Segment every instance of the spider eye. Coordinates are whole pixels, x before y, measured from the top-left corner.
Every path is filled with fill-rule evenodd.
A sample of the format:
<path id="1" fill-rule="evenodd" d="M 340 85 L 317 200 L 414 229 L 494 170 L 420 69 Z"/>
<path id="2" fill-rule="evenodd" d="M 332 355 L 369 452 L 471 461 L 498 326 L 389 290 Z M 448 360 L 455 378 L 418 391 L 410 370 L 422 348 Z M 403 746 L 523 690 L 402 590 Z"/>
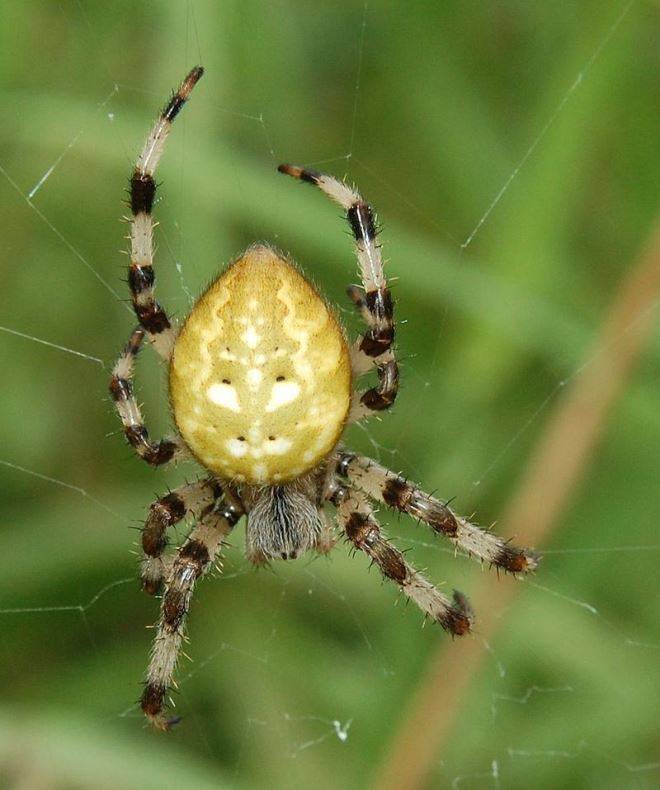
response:
<path id="1" fill-rule="evenodd" d="M 231 384 L 231 381 L 229 379 L 225 378 L 223 380 L 222 378 L 222 383 L 227 385 Z"/>
<path id="2" fill-rule="evenodd" d="M 281 375 L 278 375 L 276 379 L 277 382 L 280 382 L 285 380 L 285 376 Z"/>
<path id="3" fill-rule="evenodd" d="M 239 436 L 237 437 L 238 441 L 244 442 L 245 441 L 245 437 L 243 436 Z"/>
<path id="4" fill-rule="evenodd" d="M 270 435 L 269 438 L 268 436 L 269 441 L 275 441 L 275 436 Z"/>

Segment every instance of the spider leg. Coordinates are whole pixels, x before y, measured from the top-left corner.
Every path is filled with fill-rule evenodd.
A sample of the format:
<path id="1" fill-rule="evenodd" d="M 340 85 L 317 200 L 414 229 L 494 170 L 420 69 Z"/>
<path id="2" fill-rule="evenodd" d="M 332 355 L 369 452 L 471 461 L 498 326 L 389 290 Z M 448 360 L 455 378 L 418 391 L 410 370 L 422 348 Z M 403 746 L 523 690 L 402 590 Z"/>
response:
<path id="1" fill-rule="evenodd" d="M 372 459 L 349 453 L 341 453 L 337 466 L 337 472 L 367 494 L 370 498 L 409 515 L 426 523 L 436 532 L 443 535 L 453 542 L 457 548 L 480 560 L 512 573 L 524 573 L 537 568 L 539 557 L 529 549 L 516 547 L 497 535 L 479 528 L 455 513 L 446 505 L 423 491 L 402 477 L 390 471 Z"/>
<path id="2" fill-rule="evenodd" d="M 345 210 L 347 219 L 355 240 L 356 253 L 363 287 L 351 286 L 347 292 L 355 304 L 368 328 L 353 348 L 353 368 L 357 376 L 376 368 L 378 377 L 378 386 L 356 394 L 349 419 L 354 422 L 375 412 L 389 409 L 396 399 L 399 382 L 398 366 L 393 351 L 394 332 L 393 301 L 384 272 L 375 214 L 372 207 L 356 191 L 334 177 L 288 164 L 278 166 L 280 172 L 315 185 Z"/>
<path id="3" fill-rule="evenodd" d="M 324 555 L 329 553 L 335 545 L 337 541 L 337 537 L 336 530 L 328 518 L 326 511 L 319 507 L 319 516 L 321 520 L 322 527 L 314 547 L 315 551 L 319 554 Z"/>
<path id="4" fill-rule="evenodd" d="M 178 721 L 178 717 L 169 717 L 166 712 L 166 696 L 174 683 L 173 679 L 184 635 L 185 620 L 196 581 L 208 570 L 221 548 L 224 536 L 228 534 L 241 515 L 233 508 L 222 505 L 217 509 L 204 516 L 193 530 L 185 543 L 178 551 L 169 572 L 162 601 L 160 619 L 152 649 L 144 690 L 141 699 L 141 707 L 147 718 L 154 727 L 161 730 L 167 730 Z"/>
<path id="5" fill-rule="evenodd" d="M 143 589 L 150 595 L 155 595 L 159 590 L 167 570 L 163 555 L 167 546 L 166 532 L 168 528 L 178 523 L 187 515 L 198 520 L 223 496 L 223 489 L 214 478 L 206 478 L 179 487 L 152 503 L 142 532 L 143 558 L 141 568 L 141 577 Z"/>
<path id="6" fill-rule="evenodd" d="M 474 620 L 471 608 L 465 596 L 454 590 L 453 600 L 444 595 L 405 559 L 404 555 L 383 536 L 366 496 L 359 491 L 338 487 L 333 492 L 331 501 L 337 506 L 338 520 L 347 537 L 356 548 L 367 554 L 380 569 L 384 576 L 398 584 L 405 595 L 417 604 L 421 610 L 453 635 L 463 635 L 471 630 Z"/>
<path id="7" fill-rule="evenodd" d="M 126 438 L 139 457 L 150 465 L 159 466 L 187 455 L 187 449 L 179 437 L 164 438 L 155 442 L 150 440 L 139 405 L 133 392 L 133 377 L 135 360 L 140 349 L 145 333 L 144 328 L 138 327 L 132 333 L 122 353 L 114 366 L 109 387 L 110 393 L 123 424 Z"/>
<path id="8" fill-rule="evenodd" d="M 165 311 L 154 298 L 153 241 L 154 222 L 152 216 L 152 209 L 156 191 L 154 175 L 173 121 L 203 73 L 202 67 L 196 67 L 189 74 L 164 108 L 149 134 L 135 167 L 130 183 L 130 201 L 132 216 L 130 232 L 131 250 L 131 260 L 128 278 L 135 313 L 141 325 L 147 333 L 154 348 L 162 358 L 169 359 L 176 334 Z"/>

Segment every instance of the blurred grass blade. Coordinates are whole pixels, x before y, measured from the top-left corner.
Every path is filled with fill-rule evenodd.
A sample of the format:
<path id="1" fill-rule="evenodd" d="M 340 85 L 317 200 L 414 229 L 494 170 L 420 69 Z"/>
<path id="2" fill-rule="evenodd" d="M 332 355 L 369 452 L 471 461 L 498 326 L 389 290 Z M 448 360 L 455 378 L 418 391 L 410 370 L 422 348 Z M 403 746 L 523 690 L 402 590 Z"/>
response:
<path id="1" fill-rule="evenodd" d="M 640 259 L 624 280 L 605 320 L 593 348 L 559 403 L 533 455 L 526 474 L 500 522 L 508 534 L 516 535 L 528 545 L 540 546 L 558 525 L 558 521 L 586 470 L 599 438 L 605 428 L 608 414 L 630 379 L 635 365 L 650 339 L 660 292 L 660 222 L 655 228 Z M 485 657 L 484 640 L 491 642 L 502 622 L 502 614 L 513 602 L 520 588 L 509 579 L 500 579 L 492 574 L 485 577 L 479 590 L 472 596 L 480 619 L 479 638 L 465 639 L 440 648 L 418 688 L 408 712 L 374 784 L 377 790 L 413 790 L 424 786 L 434 760 L 455 726 L 471 681 Z"/>

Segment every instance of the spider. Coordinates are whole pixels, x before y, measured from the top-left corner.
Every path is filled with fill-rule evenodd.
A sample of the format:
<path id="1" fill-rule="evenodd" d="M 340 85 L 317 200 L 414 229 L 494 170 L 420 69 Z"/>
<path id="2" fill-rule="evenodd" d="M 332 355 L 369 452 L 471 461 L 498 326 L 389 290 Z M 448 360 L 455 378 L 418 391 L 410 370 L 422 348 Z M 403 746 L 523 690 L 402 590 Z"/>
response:
<path id="1" fill-rule="evenodd" d="M 130 182 L 131 260 L 127 278 L 138 323 L 114 368 L 109 388 L 129 443 L 144 462 L 157 467 L 187 457 L 196 460 L 208 474 L 182 486 L 151 504 L 142 535 L 141 586 L 151 596 L 163 589 L 160 615 L 141 700 L 142 711 L 156 728 L 167 731 L 179 718 L 171 715 L 169 695 L 184 635 L 185 621 L 196 581 L 207 572 L 234 526 L 245 515 L 247 560 L 258 566 L 276 559 L 295 559 L 309 550 L 326 554 L 337 540 L 325 507 L 333 505 L 338 529 L 355 549 L 363 552 L 429 617 L 454 636 L 470 632 L 475 621 L 467 598 L 457 591 L 449 599 L 424 577 L 385 536 L 374 514 L 372 501 L 407 514 L 449 539 L 458 550 L 511 573 L 527 573 L 537 566 L 537 556 L 471 524 L 442 502 L 375 461 L 344 449 L 340 441 L 347 425 L 390 409 L 397 395 L 399 375 L 394 349 L 393 300 L 384 275 L 374 211 L 355 190 L 333 177 L 296 166 L 280 164 L 279 171 L 318 188 L 343 208 L 354 239 L 361 284 L 347 290 L 367 329 L 351 346 L 335 312 L 290 259 L 269 245 L 255 243 L 231 263 L 203 293 L 178 329 L 154 297 L 152 208 L 156 191 L 154 177 L 171 125 L 204 71 L 198 66 L 190 72 L 165 107 L 146 140 Z M 156 441 L 150 438 L 133 390 L 134 363 L 145 337 L 169 367 L 169 394 L 177 435 Z M 167 530 L 187 517 L 193 520 L 192 532 L 173 555 L 166 554 Z M 362 392 L 355 388 L 356 379 L 375 371 L 378 383 Z"/>

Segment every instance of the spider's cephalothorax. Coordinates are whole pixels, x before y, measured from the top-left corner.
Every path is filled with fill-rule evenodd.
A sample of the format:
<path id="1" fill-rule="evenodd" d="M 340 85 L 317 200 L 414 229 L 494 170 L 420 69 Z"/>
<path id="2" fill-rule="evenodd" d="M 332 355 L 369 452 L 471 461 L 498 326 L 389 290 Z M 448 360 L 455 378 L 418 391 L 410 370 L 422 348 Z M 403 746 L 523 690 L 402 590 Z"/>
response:
<path id="1" fill-rule="evenodd" d="M 347 290 L 367 328 L 350 348 L 337 316 L 292 262 L 268 245 L 253 245 L 228 267 L 202 295 L 179 330 L 154 298 L 152 209 L 156 188 L 154 176 L 171 124 L 204 71 L 199 67 L 192 70 L 164 109 L 148 137 L 131 179 L 131 260 L 128 279 L 138 323 L 115 367 L 109 388 L 128 440 L 140 458 L 155 467 L 184 457 L 195 459 L 208 473 L 152 503 L 142 534 L 142 585 L 152 595 L 163 589 L 160 619 L 141 701 L 143 712 L 158 729 L 168 729 L 177 720 L 166 711 L 193 586 L 212 564 L 228 532 L 246 515 L 246 554 L 257 566 L 273 559 L 294 559 L 310 549 L 325 554 L 335 544 L 335 530 L 326 518 L 326 506 L 333 507 L 337 528 L 353 546 L 366 554 L 422 611 L 455 636 L 470 632 L 474 618 L 466 598 L 456 591 L 450 600 L 426 579 L 384 535 L 373 513 L 372 501 L 413 516 L 450 540 L 458 550 L 511 573 L 526 573 L 536 568 L 537 556 L 471 524 L 446 505 L 373 460 L 345 451 L 339 444 L 345 426 L 391 407 L 397 395 L 399 374 L 394 352 L 393 302 L 384 274 L 373 210 L 353 188 L 330 176 L 290 165 L 280 165 L 279 171 L 317 187 L 343 208 L 355 241 L 361 284 Z M 179 433 L 156 442 L 150 439 L 132 388 L 134 362 L 145 336 L 169 366 L 171 411 Z M 167 529 L 187 516 L 195 523 L 186 541 L 174 554 L 167 554 Z M 374 385 L 360 392 L 354 382 L 369 371 L 377 375 Z"/>

